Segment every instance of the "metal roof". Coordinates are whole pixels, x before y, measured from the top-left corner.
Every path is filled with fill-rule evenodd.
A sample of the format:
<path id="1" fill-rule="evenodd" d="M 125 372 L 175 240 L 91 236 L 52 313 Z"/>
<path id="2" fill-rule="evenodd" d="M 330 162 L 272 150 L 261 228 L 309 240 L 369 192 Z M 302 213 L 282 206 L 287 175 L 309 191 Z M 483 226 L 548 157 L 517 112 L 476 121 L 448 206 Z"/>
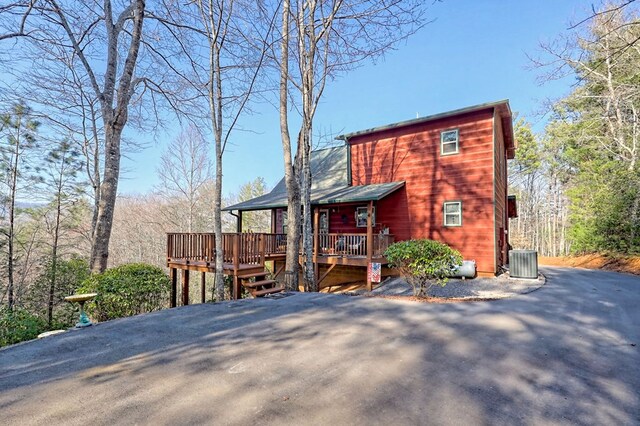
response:
<path id="1" fill-rule="evenodd" d="M 325 189 L 312 189 L 311 198 L 312 205 L 320 205 L 344 203 L 352 203 L 368 201 L 377 201 L 385 197 L 405 185 L 405 181 L 387 183 L 352 186 L 347 186 Z M 225 211 L 234 210 L 250 211 L 253 210 L 265 210 L 275 208 L 282 208 L 287 207 L 287 197 L 286 193 L 268 194 L 234 205 L 224 208 Z"/>
<path id="2" fill-rule="evenodd" d="M 505 109 L 506 115 L 511 116 L 511 113 L 508 100 L 501 100 L 499 101 L 491 102 L 472 106 L 446 112 L 436 114 L 415 119 L 399 122 L 373 128 L 358 131 L 342 135 L 337 136 L 336 139 L 341 140 L 348 141 L 348 139 L 355 137 L 402 127 L 418 124 L 462 114 L 478 111 L 490 108 L 496 108 Z"/>
<path id="3" fill-rule="evenodd" d="M 346 144 L 341 146 L 312 151 L 311 154 L 310 164 L 312 177 L 312 194 L 327 194 L 348 186 L 348 180 L 347 167 L 348 169 L 347 148 Z M 283 207 L 287 205 L 287 197 L 286 184 L 283 177 L 270 193 L 230 206 L 224 208 L 225 211 L 234 210 L 261 210 L 279 207 Z"/>
<path id="4" fill-rule="evenodd" d="M 326 204 L 368 201 L 377 201 L 403 186 L 405 182 L 395 182 L 369 185 L 349 186 L 347 175 L 348 162 L 347 157 L 347 145 L 313 151 L 311 155 L 311 167 L 312 179 L 311 198 L 312 204 Z M 224 211 L 238 210 L 247 211 L 287 207 L 287 194 L 285 181 L 283 177 L 270 193 L 223 208 Z"/>
<path id="5" fill-rule="evenodd" d="M 366 201 L 377 201 L 385 197 L 405 185 L 404 181 L 399 182 L 393 182 L 378 184 L 374 184 L 354 186 L 349 186 L 332 193 L 319 197 L 314 201 L 311 202 L 314 204 L 327 204 L 348 203 Z"/>

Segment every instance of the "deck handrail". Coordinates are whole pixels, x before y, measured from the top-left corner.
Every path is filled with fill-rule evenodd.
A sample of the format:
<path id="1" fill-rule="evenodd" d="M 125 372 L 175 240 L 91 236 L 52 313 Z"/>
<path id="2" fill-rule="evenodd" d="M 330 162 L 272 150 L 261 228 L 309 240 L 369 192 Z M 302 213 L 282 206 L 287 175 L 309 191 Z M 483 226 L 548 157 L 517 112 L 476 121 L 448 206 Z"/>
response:
<path id="1" fill-rule="evenodd" d="M 277 233 L 223 233 L 223 262 L 234 265 L 234 269 L 240 264 L 249 264 L 264 265 L 265 256 L 282 255 L 286 253 L 287 234 Z M 211 233 L 167 233 L 167 260 L 179 259 L 191 262 L 201 261 L 208 262 L 215 262 L 215 235 Z M 366 233 L 319 233 L 318 255 L 366 256 L 367 238 Z M 373 234 L 373 257 L 383 256 L 384 252 L 389 245 L 394 242 L 394 236 L 390 234 Z"/>

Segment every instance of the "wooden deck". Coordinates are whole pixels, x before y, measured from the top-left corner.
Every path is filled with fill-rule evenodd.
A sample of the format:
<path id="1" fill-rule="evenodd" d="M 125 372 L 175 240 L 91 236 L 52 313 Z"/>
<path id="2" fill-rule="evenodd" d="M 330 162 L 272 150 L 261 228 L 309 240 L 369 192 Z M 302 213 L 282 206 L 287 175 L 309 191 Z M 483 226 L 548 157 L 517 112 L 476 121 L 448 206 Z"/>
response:
<path id="1" fill-rule="evenodd" d="M 233 277 L 234 282 L 233 291 L 234 298 L 239 298 L 242 281 L 240 277 L 264 272 L 266 261 L 283 261 L 286 257 L 286 234 L 266 233 L 223 233 L 223 248 L 224 274 Z M 171 306 L 177 306 L 177 292 L 178 270 L 181 270 L 182 280 L 182 305 L 188 304 L 189 278 L 189 271 L 201 272 L 201 300 L 205 300 L 204 286 L 206 273 L 215 273 L 215 238 L 213 233 L 168 233 L 167 238 L 167 264 L 169 268 L 172 286 L 171 295 Z M 389 244 L 393 242 L 393 235 L 372 235 L 372 239 L 366 234 L 325 234 L 315 234 L 314 265 L 321 265 L 339 265 L 365 267 L 372 261 L 386 264 L 383 254 Z M 323 280 L 326 275 L 317 279 Z"/>

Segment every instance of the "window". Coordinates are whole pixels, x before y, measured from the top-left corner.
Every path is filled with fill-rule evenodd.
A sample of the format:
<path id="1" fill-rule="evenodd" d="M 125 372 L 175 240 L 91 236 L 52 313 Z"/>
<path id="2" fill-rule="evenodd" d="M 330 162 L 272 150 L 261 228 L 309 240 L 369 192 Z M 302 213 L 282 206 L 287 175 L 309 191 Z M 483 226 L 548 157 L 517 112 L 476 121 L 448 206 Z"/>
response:
<path id="1" fill-rule="evenodd" d="M 462 226 L 462 201 L 456 201 L 454 202 L 444 202 L 444 226 Z"/>
<path id="2" fill-rule="evenodd" d="M 458 129 L 441 131 L 441 155 L 445 155 L 456 154 L 459 152 L 459 133 Z"/>
<path id="3" fill-rule="evenodd" d="M 282 211 L 282 232 L 283 234 L 287 234 L 288 228 L 288 215 L 287 211 Z"/>
<path id="4" fill-rule="evenodd" d="M 327 209 L 322 209 L 320 210 L 319 211 L 319 232 L 325 234 L 329 232 L 329 210 Z"/>
<path id="5" fill-rule="evenodd" d="M 357 207 L 356 210 L 356 227 L 367 227 L 367 207 Z M 373 208 L 372 221 L 372 226 L 375 226 L 375 207 Z"/>

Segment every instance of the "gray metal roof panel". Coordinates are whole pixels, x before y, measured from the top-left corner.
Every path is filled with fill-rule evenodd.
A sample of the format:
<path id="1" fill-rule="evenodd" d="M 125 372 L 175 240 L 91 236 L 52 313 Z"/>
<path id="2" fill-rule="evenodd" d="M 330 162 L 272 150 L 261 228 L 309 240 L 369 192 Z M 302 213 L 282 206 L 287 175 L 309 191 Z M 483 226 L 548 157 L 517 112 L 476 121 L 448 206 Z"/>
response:
<path id="1" fill-rule="evenodd" d="M 322 194 L 335 191 L 348 185 L 347 176 L 347 145 L 339 145 L 341 146 L 312 151 L 311 156 L 312 193 Z M 270 193 L 242 202 L 223 208 L 224 211 L 237 210 L 258 210 L 282 207 L 286 207 L 287 203 L 287 197 L 286 184 L 283 177 Z"/>
<path id="2" fill-rule="evenodd" d="M 386 125 L 354 132 L 338 136 L 334 139 L 347 141 L 347 140 L 353 137 L 384 131 L 396 128 L 419 124 L 435 120 L 489 108 L 493 108 L 501 106 L 506 106 L 509 116 L 510 114 L 509 100 L 507 99 L 498 101 L 481 104 L 441 113 L 410 120 L 403 121 Z"/>
<path id="3" fill-rule="evenodd" d="M 347 203 L 365 201 L 378 201 L 405 185 L 404 181 L 399 182 L 392 182 L 380 184 L 375 184 L 355 186 L 348 186 L 325 196 L 317 198 L 314 202 L 314 204 L 328 204 Z"/>
<path id="4" fill-rule="evenodd" d="M 403 186 L 405 181 L 355 186 L 347 186 L 328 188 L 312 189 L 311 200 L 312 204 L 319 205 L 360 202 L 369 201 L 377 201 L 385 197 Z M 250 211 L 253 210 L 265 210 L 275 208 L 282 208 L 287 207 L 287 199 L 286 194 L 276 194 L 276 196 L 268 194 L 231 206 L 224 208 L 225 211 L 234 210 Z"/>

